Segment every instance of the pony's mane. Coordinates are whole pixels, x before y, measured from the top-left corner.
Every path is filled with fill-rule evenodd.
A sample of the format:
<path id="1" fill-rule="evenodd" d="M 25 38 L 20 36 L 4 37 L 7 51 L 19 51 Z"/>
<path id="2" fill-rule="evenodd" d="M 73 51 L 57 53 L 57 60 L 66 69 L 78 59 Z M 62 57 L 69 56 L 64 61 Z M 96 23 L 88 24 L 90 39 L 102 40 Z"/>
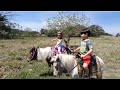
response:
<path id="1" fill-rule="evenodd" d="M 61 62 L 68 68 L 70 69 L 77 64 L 77 63 L 73 57 L 75 57 L 73 55 L 63 54 L 58 54 L 58 55 L 60 59 L 61 60 L 63 60 Z"/>

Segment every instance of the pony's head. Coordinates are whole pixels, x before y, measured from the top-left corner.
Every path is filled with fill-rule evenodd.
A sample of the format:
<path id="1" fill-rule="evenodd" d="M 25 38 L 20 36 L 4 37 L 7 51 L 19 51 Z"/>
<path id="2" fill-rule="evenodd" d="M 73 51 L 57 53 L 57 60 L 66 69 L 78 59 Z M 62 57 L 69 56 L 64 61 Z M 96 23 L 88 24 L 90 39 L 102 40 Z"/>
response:
<path id="1" fill-rule="evenodd" d="M 33 46 L 30 50 L 29 54 L 30 52 L 29 59 L 32 60 L 36 60 L 37 58 L 37 48 L 36 48 Z"/>
<path id="2" fill-rule="evenodd" d="M 51 59 L 52 64 L 53 62 L 53 70 L 54 68 L 53 74 L 54 76 L 58 76 L 62 74 L 61 71 L 62 73 L 63 67 L 63 66 L 59 57 L 59 55 L 55 55 L 57 56 L 53 56 Z"/>

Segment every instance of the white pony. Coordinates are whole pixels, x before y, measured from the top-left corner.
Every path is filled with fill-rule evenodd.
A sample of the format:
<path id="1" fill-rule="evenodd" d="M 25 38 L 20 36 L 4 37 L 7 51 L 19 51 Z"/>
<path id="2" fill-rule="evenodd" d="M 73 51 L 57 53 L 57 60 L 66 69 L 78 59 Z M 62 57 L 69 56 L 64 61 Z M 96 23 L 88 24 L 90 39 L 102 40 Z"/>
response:
<path id="1" fill-rule="evenodd" d="M 45 48 L 37 48 L 37 59 L 38 61 L 43 60 L 47 60 L 45 59 L 50 58 L 54 55 L 53 54 L 51 47 L 47 47 Z"/>
<path id="2" fill-rule="evenodd" d="M 57 76 L 59 74 L 59 70 L 61 67 L 62 69 L 66 69 L 69 72 L 71 70 L 70 75 L 72 76 L 72 78 L 78 78 L 79 75 L 78 75 L 78 68 L 77 67 L 75 67 L 77 65 L 77 62 L 76 59 L 74 58 L 75 56 L 72 55 L 68 55 L 68 54 L 58 54 L 58 55 L 52 57 L 51 62 L 53 62 L 54 72 L 53 74 L 54 74 L 54 76 Z M 75 67 L 75 68 L 74 67 Z M 74 69 L 73 69 L 74 68 Z M 73 69 L 73 70 L 72 69 Z"/>
<path id="3" fill-rule="evenodd" d="M 79 75 L 78 71 L 77 62 L 75 58 L 74 59 L 74 55 L 60 54 L 57 55 L 52 57 L 51 62 L 53 62 L 54 70 L 54 75 L 57 76 L 61 70 L 60 69 L 60 68 L 65 69 L 69 72 L 73 79 L 77 79 L 80 78 Z M 98 74 L 100 75 L 97 75 L 101 78 L 102 78 L 102 74 L 104 69 L 104 63 L 102 59 L 97 56 L 96 55 L 97 66 L 99 64 L 98 70 L 99 68 L 99 73 Z"/>
<path id="4" fill-rule="evenodd" d="M 33 47 L 32 49 L 31 47 L 30 54 L 30 60 L 36 60 L 41 61 L 46 60 L 48 64 L 48 70 L 49 68 L 48 72 L 50 72 L 52 63 L 50 61 L 53 56 L 54 56 L 54 52 L 53 49 L 55 48 L 51 47 L 42 48 L 38 47 L 38 48 Z M 67 53 L 66 51 L 65 53 Z"/>

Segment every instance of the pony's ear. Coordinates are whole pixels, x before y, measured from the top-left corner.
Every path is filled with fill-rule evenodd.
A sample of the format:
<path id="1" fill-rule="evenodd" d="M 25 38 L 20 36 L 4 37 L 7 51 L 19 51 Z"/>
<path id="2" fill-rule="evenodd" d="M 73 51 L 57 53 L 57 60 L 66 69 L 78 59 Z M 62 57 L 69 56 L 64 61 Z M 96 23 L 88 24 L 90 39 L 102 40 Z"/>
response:
<path id="1" fill-rule="evenodd" d="M 50 62 L 53 62 L 55 60 L 51 59 Z"/>
<path id="2" fill-rule="evenodd" d="M 52 62 L 56 61 L 56 56 L 54 56 L 52 57 L 50 62 Z"/>
<path id="3" fill-rule="evenodd" d="M 58 56 L 54 56 L 52 57 L 50 62 L 54 62 L 57 61 L 58 63 L 59 56 L 57 55 Z"/>

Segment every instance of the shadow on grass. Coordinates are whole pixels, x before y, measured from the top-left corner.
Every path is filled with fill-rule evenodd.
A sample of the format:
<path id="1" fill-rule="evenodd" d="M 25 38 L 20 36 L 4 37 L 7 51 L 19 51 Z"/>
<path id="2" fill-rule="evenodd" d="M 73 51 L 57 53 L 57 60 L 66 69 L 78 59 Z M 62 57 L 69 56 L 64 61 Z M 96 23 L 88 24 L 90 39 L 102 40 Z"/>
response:
<path id="1" fill-rule="evenodd" d="M 39 75 L 41 76 L 53 76 L 53 72 L 46 72 L 41 74 Z"/>

